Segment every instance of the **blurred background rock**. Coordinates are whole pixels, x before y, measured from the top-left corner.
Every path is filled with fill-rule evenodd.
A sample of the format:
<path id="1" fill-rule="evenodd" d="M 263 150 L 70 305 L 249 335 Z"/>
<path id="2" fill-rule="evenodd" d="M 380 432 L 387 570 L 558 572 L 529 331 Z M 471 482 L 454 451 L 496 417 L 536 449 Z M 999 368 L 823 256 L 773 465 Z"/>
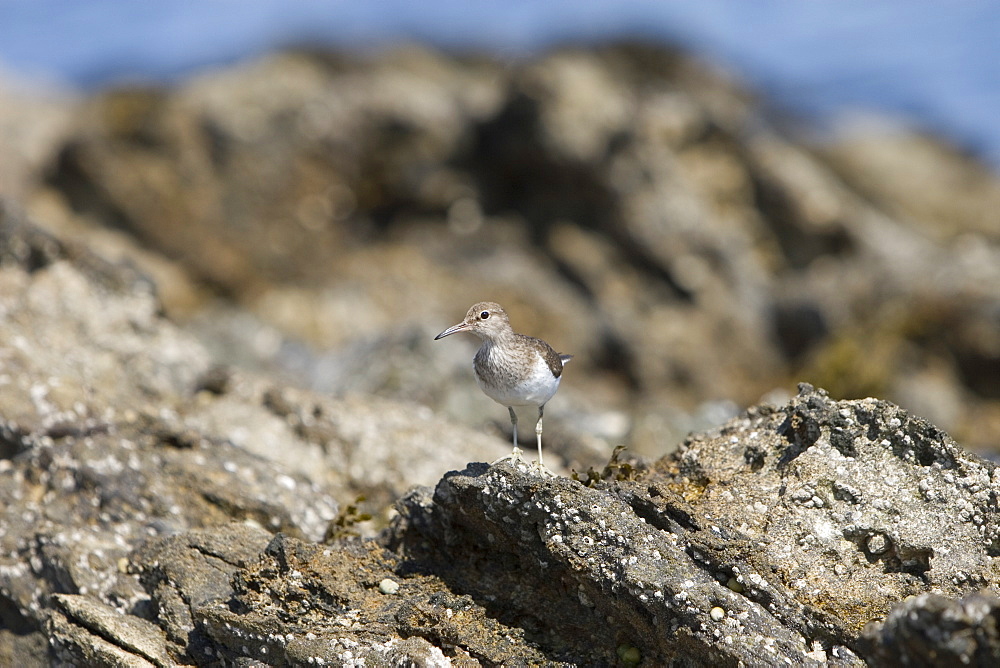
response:
<path id="1" fill-rule="evenodd" d="M 547 448 L 576 469 L 601 462 L 618 443 L 653 457 L 666 453 L 692 429 L 705 428 L 764 398 L 784 400 L 800 379 L 825 388 L 836 398 L 887 397 L 949 431 L 963 445 L 989 453 L 1000 445 L 1000 186 L 995 169 L 1000 143 L 977 118 L 997 118 L 1000 95 L 975 79 L 996 60 L 997 9 L 970 5 L 937 21 L 929 4 L 899 28 L 905 2 L 851 16 L 842 3 L 809 3 L 810 10 L 777 3 L 750 11 L 737 3 L 718 2 L 684 13 L 679 4 L 626 3 L 614 14 L 601 3 L 549 3 L 546 9 L 432 6 L 419 16 L 391 2 L 378 13 L 305 3 L 161 4 L 150 16 L 128 16 L 125 3 L 6 3 L 0 10 L 0 156 L 0 196 L 51 232 L 151 276 L 168 317 L 199 338 L 216 360 L 334 395 L 360 393 L 424 404 L 457 422 L 503 433 L 507 414 L 476 390 L 470 368 L 475 342 L 439 344 L 430 339 L 480 299 L 504 304 L 517 330 L 538 336 L 576 357 L 546 418 Z M 984 96 L 957 105 L 940 62 L 970 65 L 964 83 Z"/>

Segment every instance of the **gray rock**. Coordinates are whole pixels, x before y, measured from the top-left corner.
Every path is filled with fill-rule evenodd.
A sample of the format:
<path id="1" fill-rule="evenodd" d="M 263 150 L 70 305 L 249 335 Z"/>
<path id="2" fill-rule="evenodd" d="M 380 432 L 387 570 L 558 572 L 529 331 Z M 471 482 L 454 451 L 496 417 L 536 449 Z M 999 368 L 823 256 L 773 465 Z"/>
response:
<path id="1" fill-rule="evenodd" d="M 914 663 L 935 656 L 994 661 L 999 532 L 996 467 L 961 448 L 937 427 L 882 400 L 837 401 L 812 388 L 687 439 L 678 453 L 651 464 L 615 457 L 603 471 L 552 479 L 518 466 L 473 464 L 443 476 L 457 462 L 494 460 L 509 446 L 481 427 L 507 418 L 473 386 L 468 351 L 434 345 L 429 338 L 486 292 L 507 305 L 519 327 L 578 355 L 551 414 L 547 447 L 582 471 L 614 443 L 629 441 L 661 456 L 679 431 L 700 430 L 798 373 L 831 385 L 838 397 L 897 394 L 958 431 L 967 446 L 995 442 L 998 254 L 993 217 L 996 181 L 958 161 L 927 173 L 964 180 L 963 199 L 984 201 L 950 216 L 948 191 L 908 201 L 898 162 L 879 174 L 876 153 L 826 159 L 775 130 L 739 87 L 674 54 L 631 46 L 591 51 L 567 49 L 515 64 L 443 56 L 419 49 L 357 61 L 317 54 L 278 55 L 163 90 L 118 90 L 75 106 L 73 138 L 53 149 L 43 177 L 37 147 L 17 158 L 15 192 L 58 233 L 42 230 L 6 201 L 0 207 L 0 649 L 0 664 L 77 665 L 452 664 L 724 665 Z M 62 133 L 48 120 L 45 143 Z"/>
<path id="2" fill-rule="evenodd" d="M 271 539 L 271 534 L 248 524 L 231 524 L 145 541 L 130 556 L 131 572 L 136 574 L 150 596 L 150 606 L 171 645 L 173 655 L 195 663 L 203 663 L 212 653 L 211 647 L 197 621 L 198 609 L 208 603 L 230 600 L 233 594 L 231 579 L 242 563 L 253 561 Z"/>
<path id="3" fill-rule="evenodd" d="M 972 593 L 957 600 L 933 594 L 923 594 L 909 598 L 894 607 L 884 620 L 872 622 L 864 630 L 860 643 L 864 655 L 871 665 L 906 667 L 956 665 L 979 666 L 993 666 L 1000 662 L 1000 632 L 997 622 L 1000 611 L 1000 599 L 991 594 Z"/>
<path id="4" fill-rule="evenodd" d="M 50 616 L 47 629 L 57 657 L 72 662 L 82 657 L 90 664 L 134 666 L 152 666 L 165 667 L 174 665 L 163 630 L 151 622 L 133 615 L 122 615 L 121 612 L 90 597 L 78 595 L 55 594 L 52 599 L 58 607 Z M 115 643 L 108 642 L 107 638 L 115 638 Z"/>
<path id="5" fill-rule="evenodd" d="M 593 489 L 565 479 L 549 480 L 505 467 L 473 466 L 445 477 L 434 492 L 414 492 L 402 500 L 395 538 L 402 553 L 440 575 L 454 589 L 500 605 L 553 658 L 595 663 L 612 661 L 614 649 L 624 642 L 655 664 L 673 661 L 773 664 L 781 657 L 795 664 L 826 661 L 851 665 L 880 656 L 861 636 L 864 625 L 907 597 L 933 592 L 959 598 L 997 581 L 994 561 L 997 508 L 993 465 L 965 452 L 935 427 L 886 402 L 871 400 L 835 402 L 804 384 L 799 396 L 783 408 L 761 407 L 713 432 L 690 438 L 681 451 L 642 473 L 617 464 Z M 969 655 L 992 652 L 989 625 L 962 650 Z M 879 652 L 889 651 L 898 621 L 886 625 Z M 715 607 L 726 613 L 719 622 L 712 618 Z M 912 655 L 934 656 L 927 646 Z"/>
<path id="6" fill-rule="evenodd" d="M 502 466 L 477 466 L 447 475 L 434 492 L 432 521 L 420 537 L 439 551 L 441 577 L 455 590 L 471 592 L 475 599 L 490 601 L 501 595 L 500 610 L 526 630 L 526 640 L 544 647 L 549 658 L 587 665 L 612 664 L 621 645 L 636 647 L 643 660 L 657 666 L 677 661 L 699 665 L 728 664 L 768 665 L 788 659 L 798 664 L 820 665 L 806 636 L 781 617 L 795 608 L 761 604 L 774 593 L 761 591 L 749 596 L 738 595 L 717 579 L 717 570 L 700 555 L 704 539 L 694 539 L 667 514 L 668 508 L 636 510 L 640 502 L 619 490 L 592 489 L 568 479 L 548 481 Z M 853 654 L 843 646 L 823 647 L 847 662 Z M 715 622 L 710 611 L 718 606 L 726 612 L 724 619 Z M 644 488 L 638 495 L 649 499 Z"/>
<path id="7" fill-rule="evenodd" d="M 687 491 L 698 496 L 697 508 L 713 518 L 712 525 L 749 537 L 755 558 L 766 560 L 753 569 L 764 582 L 780 582 L 798 605 L 812 607 L 846 625 L 846 633 L 857 634 L 873 614 L 885 615 L 893 604 L 911 595 L 932 591 L 957 598 L 997 580 L 998 505 L 995 491 L 1000 475 L 995 465 L 960 449 L 943 431 L 887 402 L 872 399 L 834 402 L 824 393 L 803 385 L 799 396 L 779 411 L 762 407 L 714 432 L 689 440 L 674 461 L 660 463 Z M 748 572 L 737 576 L 748 587 Z"/>
<path id="8" fill-rule="evenodd" d="M 53 662 L 106 665 L 375 663 L 414 662 L 428 665 L 625 663 L 857 665 L 882 655 L 897 633 L 918 635 L 892 616 L 893 603 L 931 592 L 957 599 L 994 583 L 998 530 L 995 466 L 964 451 L 940 430 L 889 403 L 872 399 L 838 402 L 807 385 L 784 407 L 760 406 L 714 431 L 689 437 L 679 452 L 650 465 L 616 458 L 583 481 L 543 476 L 526 466 L 473 464 L 442 477 L 435 490 L 417 486 L 398 500 L 396 520 L 377 541 L 345 537 L 351 520 L 341 517 L 326 485 L 339 476 L 281 460 L 293 448 L 313 448 L 323 462 L 352 461 L 354 449 L 405 448 L 448 435 L 433 415 L 377 398 L 327 399 L 211 367 L 197 345 L 156 315 L 155 297 L 103 264 L 108 280 L 98 281 L 58 243 L 0 226 L 29 251 L 7 259 L 0 272 L 45 296 L 8 309 L 12 341 L 22 340 L 25 388 L 44 374 L 38 359 L 78 383 L 103 352 L 119 344 L 132 364 L 113 370 L 112 384 L 95 386 L 84 414 L 53 410 L 74 395 L 11 402 L 0 496 L 5 506 L 0 594 L 20 637 L 47 635 Z M 102 339 L 67 338 L 63 363 L 31 347 L 25 332 L 55 330 L 50 318 L 69 325 L 67 332 L 121 331 Z M 951 653 L 990 656 L 990 634 L 937 636 Z M 379 471 L 348 476 L 392 491 L 405 483 Z M 192 347 L 151 365 L 143 343 Z M 38 646 L 20 641 L 10 655 L 23 664 L 39 663 Z M 887 615 L 886 625 L 863 631 L 868 620 Z M 51 281 L 74 292 L 74 301 L 46 285 Z M 28 275 L 25 258 L 47 258 Z M 130 318 L 144 326 L 130 330 L 115 323 Z M 109 411 L 112 401 L 125 402 L 128 411 Z M 387 578 L 399 586 L 391 596 L 384 591 Z"/>

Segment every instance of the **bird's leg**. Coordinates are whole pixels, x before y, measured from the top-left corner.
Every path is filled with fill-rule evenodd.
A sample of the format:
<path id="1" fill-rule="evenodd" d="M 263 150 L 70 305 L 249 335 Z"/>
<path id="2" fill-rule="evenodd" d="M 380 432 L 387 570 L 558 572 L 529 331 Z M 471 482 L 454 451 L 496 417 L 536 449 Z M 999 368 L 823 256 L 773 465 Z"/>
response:
<path id="1" fill-rule="evenodd" d="M 523 461 L 522 453 L 518 446 L 517 433 L 517 417 L 513 407 L 508 407 L 513 429 L 513 449 L 512 453 L 493 462 L 492 465 L 494 465 L 504 461 L 510 461 L 514 462 Z"/>
<path id="2" fill-rule="evenodd" d="M 519 455 L 520 453 L 518 445 L 517 430 L 517 417 L 516 413 L 513 408 L 509 406 L 508 409 L 510 416 L 512 424 L 513 432 L 513 446 L 514 454 Z"/>
<path id="3" fill-rule="evenodd" d="M 535 429 L 537 441 L 538 453 L 538 461 L 539 467 L 545 468 L 544 467 L 542 456 L 542 440 L 543 418 L 543 412 L 544 404 L 538 407 L 538 418 Z"/>
<path id="4" fill-rule="evenodd" d="M 539 406 L 538 417 L 535 430 L 537 440 L 538 454 L 537 469 L 543 476 L 550 477 L 556 477 L 556 474 L 545 467 L 543 463 L 542 454 L 542 421 L 544 404 L 543 406 Z"/>

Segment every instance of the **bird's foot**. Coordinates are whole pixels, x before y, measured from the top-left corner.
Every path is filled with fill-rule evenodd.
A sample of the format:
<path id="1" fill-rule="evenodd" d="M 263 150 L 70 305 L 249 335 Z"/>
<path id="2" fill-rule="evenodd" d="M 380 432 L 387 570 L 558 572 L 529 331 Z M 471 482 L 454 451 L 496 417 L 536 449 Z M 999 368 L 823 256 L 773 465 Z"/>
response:
<path id="1" fill-rule="evenodd" d="M 556 473 L 549 469 L 542 463 L 534 460 L 531 464 L 531 468 L 535 470 L 543 477 L 551 478 L 555 478 L 560 477 Z"/>
<path id="2" fill-rule="evenodd" d="M 524 457 L 520 448 L 514 448 L 510 454 L 500 458 L 490 464 L 493 466 L 505 462 L 510 462 L 515 465 L 524 464 L 528 470 L 537 472 L 540 476 L 548 478 L 556 478 L 558 475 L 537 461 L 528 462 Z"/>
<path id="3" fill-rule="evenodd" d="M 520 463 L 527 463 L 522 456 L 522 452 L 519 447 L 514 447 L 510 454 L 500 458 L 491 463 L 491 466 L 504 462 L 509 461 L 515 464 Z"/>

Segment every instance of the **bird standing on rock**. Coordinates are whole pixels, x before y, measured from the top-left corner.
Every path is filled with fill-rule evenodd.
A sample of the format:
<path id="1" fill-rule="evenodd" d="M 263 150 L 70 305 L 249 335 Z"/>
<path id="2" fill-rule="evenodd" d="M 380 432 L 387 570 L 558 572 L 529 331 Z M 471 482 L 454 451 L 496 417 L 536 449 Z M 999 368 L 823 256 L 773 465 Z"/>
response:
<path id="1" fill-rule="evenodd" d="M 474 358 L 473 366 L 478 385 L 486 395 L 508 408 L 513 428 L 513 453 L 504 459 L 522 459 L 517 439 L 517 416 L 513 407 L 533 406 L 538 408 L 538 417 L 535 429 L 538 449 L 538 467 L 544 468 L 542 460 L 542 420 L 544 407 L 558 389 L 564 365 L 571 359 L 572 355 L 556 353 L 550 345 L 540 339 L 514 332 L 505 311 L 499 304 L 492 302 L 479 302 L 471 307 L 463 321 L 436 335 L 435 340 L 460 332 L 471 332 L 483 341 Z"/>

